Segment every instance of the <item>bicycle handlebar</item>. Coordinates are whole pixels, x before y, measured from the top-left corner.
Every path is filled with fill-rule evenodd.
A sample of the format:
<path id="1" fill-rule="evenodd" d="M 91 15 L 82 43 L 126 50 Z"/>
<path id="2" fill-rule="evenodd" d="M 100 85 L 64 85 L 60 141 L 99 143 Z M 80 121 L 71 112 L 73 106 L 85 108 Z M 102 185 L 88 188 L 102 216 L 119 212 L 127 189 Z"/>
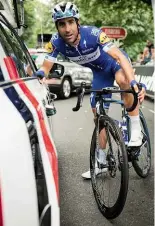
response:
<path id="1" fill-rule="evenodd" d="M 84 83 L 81 83 L 81 87 L 77 88 L 76 92 L 77 96 L 77 102 L 76 107 L 72 108 L 73 111 L 78 111 L 82 105 L 82 103 L 85 91 L 85 87 L 86 83 L 82 82 Z"/>
<path id="2" fill-rule="evenodd" d="M 111 87 L 108 87 L 104 88 L 100 90 L 92 90 L 90 89 L 86 91 L 95 92 L 97 94 L 101 95 L 105 94 L 120 93 L 129 93 L 133 94 L 134 100 L 132 106 L 128 108 L 126 108 L 126 111 L 129 112 L 133 111 L 136 107 L 138 103 L 138 93 L 135 92 L 134 88 L 126 90 L 120 90 L 117 88 Z M 82 105 L 82 103 L 85 91 L 85 85 L 86 85 L 85 83 L 81 83 L 81 87 L 76 89 L 77 97 L 77 102 L 76 107 L 75 107 L 71 110 L 75 111 L 78 111 Z M 140 91 L 142 88 L 138 83 L 138 87 Z"/>

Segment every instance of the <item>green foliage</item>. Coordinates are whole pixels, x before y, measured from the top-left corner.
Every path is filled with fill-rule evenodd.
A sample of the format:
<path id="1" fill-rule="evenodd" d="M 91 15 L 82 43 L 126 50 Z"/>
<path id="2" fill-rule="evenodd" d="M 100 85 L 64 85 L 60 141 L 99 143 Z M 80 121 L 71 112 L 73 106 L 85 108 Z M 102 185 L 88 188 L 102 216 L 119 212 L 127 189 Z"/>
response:
<path id="1" fill-rule="evenodd" d="M 35 42 L 35 35 L 32 31 L 34 28 L 34 24 L 35 18 L 34 13 L 34 9 L 36 2 L 35 0 L 30 0 L 32 1 L 25 0 L 24 5 L 24 9 L 25 13 L 24 11 L 25 16 L 24 21 L 27 26 L 28 26 L 25 30 L 23 35 L 22 36 L 22 37 L 26 43 L 26 44 L 31 46 L 32 45 L 30 44 Z"/>
<path id="2" fill-rule="evenodd" d="M 24 33 L 22 36 L 22 37 L 29 48 L 34 48 L 36 45 L 37 47 L 37 34 L 46 33 L 50 33 L 52 34 L 55 29 L 55 27 L 52 21 L 50 5 L 46 5 L 37 0 L 26 0 L 24 1 L 25 17 L 25 23 L 28 27 L 29 28 L 25 29 Z"/>
<path id="3" fill-rule="evenodd" d="M 150 2 L 147 0 L 112 0 L 72 0 L 78 7 L 80 11 L 80 21 L 82 25 L 93 25 L 98 27 L 107 26 L 119 26 L 124 27 L 127 31 L 127 36 L 125 40 L 122 40 L 123 44 L 122 48 L 123 47 L 134 60 L 138 53 L 144 49 L 145 43 L 147 39 L 153 39 L 154 36 L 153 31 L 153 13 L 152 6 L 144 2 Z M 26 31 L 25 29 L 24 37 L 28 44 L 34 45 L 36 41 L 36 34 L 41 32 L 41 24 L 40 20 L 42 17 L 43 31 L 45 33 L 52 33 L 56 30 L 53 21 L 52 23 L 51 14 L 51 10 L 54 4 L 60 2 L 60 0 L 48 0 L 49 5 L 42 4 L 37 0 L 25 0 L 25 14 L 26 16 L 25 23 L 28 23 L 29 27 Z M 39 18 L 36 16 L 39 15 Z M 67 0 L 64 1 L 67 2 Z"/>
<path id="4" fill-rule="evenodd" d="M 81 14 L 81 24 L 85 24 L 94 25 L 98 27 L 105 26 L 119 26 L 123 27 L 127 30 L 127 34 L 128 34 L 126 38 L 123 42 L 123 48 L 127 51 L 131 58 L 135 59 L 138 53 L 144 49 L 145 43 L 147 39 L 153 39 L 154 34 L 153 33 L 153 16 L 152 7 L 140 0 L 132 0 L 128 1 L 124 0 L 93 0 L 89 1 L 85 0 L 75 0 L 74 2 L 79 6 Z"/>

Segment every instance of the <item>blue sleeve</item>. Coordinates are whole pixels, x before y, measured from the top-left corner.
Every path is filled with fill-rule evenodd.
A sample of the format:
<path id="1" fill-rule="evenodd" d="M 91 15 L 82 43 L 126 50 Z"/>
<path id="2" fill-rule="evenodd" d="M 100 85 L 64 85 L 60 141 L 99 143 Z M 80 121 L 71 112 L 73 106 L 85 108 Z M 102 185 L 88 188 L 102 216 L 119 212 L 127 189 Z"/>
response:
<path id="1" fill-rule="evenodd" d="M 52 61 L 50 62 L 55 62 L 58 54 L 59 54 L 59 52 L 57 48 L 58 36 L 58 34 L 56 34 L 52 36 L 52 38 L 49 43 L 47 43 L 45 47 L 48 52 L 48 53 L 45 58 L 47 60 Z"/>
<path id="2" fill-rule="evenodd" d="M 104 52 L 107 52 L 110 48 L 115 46 L 113 42 L 111 40 L 106 34 L 107 33 L 104 33 L 101 29 L 100 32 L 99 31 L 97 42 Z"/>

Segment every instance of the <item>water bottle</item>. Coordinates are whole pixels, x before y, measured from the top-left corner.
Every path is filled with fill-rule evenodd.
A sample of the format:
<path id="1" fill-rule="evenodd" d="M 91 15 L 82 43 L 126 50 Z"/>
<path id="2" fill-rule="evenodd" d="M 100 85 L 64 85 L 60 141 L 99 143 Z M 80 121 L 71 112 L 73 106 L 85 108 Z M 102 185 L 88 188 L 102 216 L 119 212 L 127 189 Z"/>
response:
<path id="1" fill-rule="evenodd" d="M 124 119 L 122 123 L 121 121 L 122 130 L 123 136 L 124 141 L 127 146 L 128 142 L 128 137 L 127 124 L 125 120 Z"/>
<path id="2" fill-rule="evenodd" d="M 127 124 L 125 119 L 124 118 L 122 122 L 121 122 L 117 120 L 115 120 L 115 121 L 121 130 L 124 142 L 127 146 L 128 142 L 128 137 Z"/>

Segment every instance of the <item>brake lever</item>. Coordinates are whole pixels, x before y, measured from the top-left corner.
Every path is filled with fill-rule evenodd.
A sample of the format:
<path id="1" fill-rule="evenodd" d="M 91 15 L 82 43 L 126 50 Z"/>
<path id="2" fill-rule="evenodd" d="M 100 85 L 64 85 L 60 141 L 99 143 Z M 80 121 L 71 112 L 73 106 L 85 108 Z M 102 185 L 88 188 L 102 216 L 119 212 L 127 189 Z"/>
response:
<path id="1" fill-rule="evenodd" d="M 76 107 L 72 108 L 72 109 L 74 112 L 79 110 L 80 108 L 81 106 L 82 108 L 82 104 L 84 96 L 86 84 L 87 83 L 83 82 L 81 83 L 81 87 L 77 88 L 76 92 L 78 97 L 77 100 L 77 102 Z"/>

